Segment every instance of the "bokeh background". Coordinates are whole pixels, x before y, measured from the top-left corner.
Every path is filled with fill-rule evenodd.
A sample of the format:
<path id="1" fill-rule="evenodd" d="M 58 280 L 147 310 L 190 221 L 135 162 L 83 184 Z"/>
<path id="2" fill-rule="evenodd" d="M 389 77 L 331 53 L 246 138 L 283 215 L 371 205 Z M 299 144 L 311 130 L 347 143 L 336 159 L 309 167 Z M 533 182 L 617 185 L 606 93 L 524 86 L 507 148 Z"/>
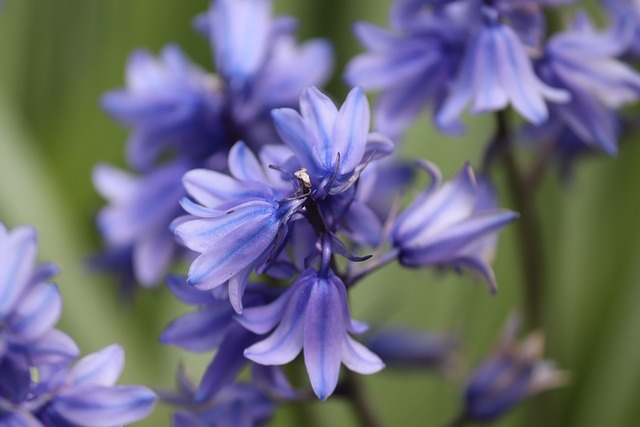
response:
<path id="1" fill-rule="evenodd" d="M 121 382 L 170 388 L 178 363 L 182 361 L 197 379 L 209 356 L 195 356 L 159 344 L 156 338 L 165 325 L 185 310 L 164 288 L 140 293 L 132 304 L 118 300 L 115 281 L 89 273 L 83 264 L 87 256 L 100 248 L 92 218 L 103 203 L 91 185 L 91 170 L 99 161 L 122 165 L 126 133 L 99 109 L 100 94 L 122 85 L 124 65 L 132 49 L 145 46 L 155 52 L 168 43 L 179 43 L 198 64 L 211 69 L 211 54 L 208 43 L 191 29 L 191 18 L 208 7 L 208 0 L 55 0 L 5 0 L 0 11 L 0 219 L 8 225 L 33 224 L 40 231 L 40 259 L 58 262 L 64 271 L 57 279 L 65 305 L 60 327 L 74 337 L 85 354 L 115 341 L 126 347 L 127 365 Z M 627 139 L 618 158 L 592 157 L 578 164 L 573 180 L 561 184 L 553 172 L 546 177 L 536 200 L 543 221 L 545 256 L 549 266 L 544 304 L 547 356 L 572 373 L 571 386 L 546 393 L 541 399 L 521 407 L 496 424 L 500 426 L 528 425 L 598 427 L 637 426 L 640 395 L 640 282 L 640 143 Z M 502 236 L 495 267 L 499 285 L 498 296 L 490 296 L 482 284 L 471 277 L 387 268 L 359 285 L 352 298 L 355 317 L 376 324 L 408 324 L 422 329 L 456 334 L 460 339 L 461 374 L 446 378 L 426 372 L 396 372 L 389 370 L 363 380 L 384 423 L 389 426 L 441 426 L 458 411 L 465 376 L 492 347 L 507 317 L 522 305 L 522 276 L 516 229 L 511 225 Z M 356 19 L 385 25 L 390 0 L 276 0 L 276 10 L 299 18 L 301 39 L 322 36 L 334 42 L 337 58 L 336 75 L 328 90 L 341 101 L 347 90 L 340 77 L 347 60 L 361 50 L 350 29 Z M 424 117 L 401 146 L 406 155 L 433 160 L 448 178 L 467 160 L 477 164 L 493 126 L 489 118 L 471 118 L 466 136 L 452 139 L 437 135 Z M 356 426 L 349 407 L 342 401 L 331 400 L 302 407 L 284 406 L 271 424 L 277 426 Z M 169 411 L 161 407 L 139 426 L 169 426 Z M 513 206 L 507 194 L 501 194 L 503 206 Z"/>

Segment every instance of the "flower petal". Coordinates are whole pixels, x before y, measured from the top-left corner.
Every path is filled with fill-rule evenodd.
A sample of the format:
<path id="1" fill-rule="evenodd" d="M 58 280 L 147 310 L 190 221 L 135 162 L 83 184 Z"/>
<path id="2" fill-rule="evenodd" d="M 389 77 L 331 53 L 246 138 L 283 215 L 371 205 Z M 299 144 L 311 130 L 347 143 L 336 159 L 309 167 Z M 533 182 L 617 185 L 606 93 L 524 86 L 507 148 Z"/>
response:
<path id="1" fill-rule="evenodd" d="M 69 372 L 69 377 L 73 384 L 80 385 L 110 386 L 114 385 L 120 376 L 124 366 L 124 351 L 120 345 L 112 344 L 94 353 L 89 354 L 78 361 Z"/>
<path id="2" fill-rule="evenodd" d="M 364 346 L 345 334 L 342 344 L 342 361 L 348 369 L 361 374 L 372 374 L 378 372 L 386 366 L 379 357 Z"/>
<path id="3" fill-rule="evenodd" d="M 370 121 L 370 111 L 369 104 L 362 88 L 356 87 L 350 91 L 335 120 L 331 141 L 330 154 L 333 158 L 329 159 L 330 163 L 325 163 L 326 166 L 333 166 L 336 161 L 336 155 L 339 154 L 340 158 L 340 173 L 344 174 L 352 172 L 362 161 L 366 146 L 369 131 Z"/>
<path id="4" fill-rule="evenodd" d="M 120 386 L 116 387 L 94 386 L 84 385 L 86 386 L 68 388 L 61 390 L 51 404 L 51 409 L 68 421 L 82 426 L 101 427 L 108 427 L 123 424 L 128 424 L 142 419 L 148 416 L 152 411 L 156 401 L 156 395 L 148 388 L 137 386 Z"/>
<path id="5" fill-rule="evenodd" d="M 279 365 L 287 363 L 294 359 L 298 355 L 302 348 L 303 344 L 305 313 L 309 297 L 312 287 L 308 277 L 301 276 L 296 283 L 288 300 L 280 323 L 273 333 L 263 340 L 246 349 L 244 352 L 245 357 L 257 363 L 264 365 Z"/>
<path id="6" fill-rule="evenodd" d="M 35 265 L 37 250 L 37 242 L 35 230 L 29 227 L 16 227 L 11 232 L 4 235 L 0 242 L 0 320 L 8 315 L 14 307 L 14 305 L 25 289 L 29 282 L 29 277 L 33 271 Z"/>
<path id="7" fill-rule="evenodd" d="M 305 317 L 304 330 L 304 360 L 313 390 L 320 399 L 324 400 L 333 393 L 338 381 L 342 352 L 342 342 L 346 332 L 346 320 L 343 315 L 341 295 L 335 284 L 325 279 L 317 278 L 310 295 Z"/>

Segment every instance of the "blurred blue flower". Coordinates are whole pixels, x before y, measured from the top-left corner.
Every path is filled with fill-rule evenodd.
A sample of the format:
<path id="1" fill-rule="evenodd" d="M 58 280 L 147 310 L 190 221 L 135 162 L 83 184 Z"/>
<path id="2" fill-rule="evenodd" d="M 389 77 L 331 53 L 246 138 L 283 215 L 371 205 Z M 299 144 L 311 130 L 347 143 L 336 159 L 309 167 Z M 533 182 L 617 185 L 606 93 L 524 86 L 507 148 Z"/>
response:
<path id="1" fill-rule="evenodd" d="M 276 403 L 262 390 L 253 383 L 242 382 L 226 386 L 210 399 L 205 402 L 194 400 L 195 387 L 183 373 L 183 378 L 179 380 L 182 395 L 180 401 L 176 402 L 183 408 L 174 414 L 172 421 L 173 427 L 199 427 L 222 426 L 233 426 L 252 427 L 266 424 L 275 415 Z"/>
<path id="2" fill-rule="evenodd" d="M 165 272 L 178 252 L 184 251 L 174 240 L 169 230 L 169 223 L 181 213 L 179 201 L 185 192 L 181 182 L 182 176 L 192 167 L 192 163 L 176 161 L 160 167 L 147 174 L 139 177 L 105 164 L 96 166 L 93 173 L 93 183 L 99 193 L 109 201 L 109 205 L 100 210 L 97 217 L 97 223 L 102 235 L 108 243 L 108 253 L 120 252 L 124 255 L 130 253 L 134 276 L 142 286 L 152 286 L 161 281 Z M 121 258 L 122 267 L 128 267 L 126 260 Z"/>
<path id="3" fill-rule="evenodd" d="M 545 99 L 556 103 L 569 101 L 569 94 L 565 91 L 546 85 L 535 75 L 532 63 L 515 31 L 509 26 L 501 22 L 499 12 L 487 7 L 483 11 L 484 22 L 469 40 L 460 69 L 447 98 L 436 117 L 436 121 L 442 126 L 448 126 L 454 123 L 467 104 L 473 100 L 471 112 L 475 114 L 501 110 L 510 105 L 528 121 L 537 124 L 543 123 L 548 117 L 548 110 Z"/>
<path id="4" fill-rule="evenodd" d="M 497 419 L 517 404 L 535 394 L 548 389 L 564 385 L 568 380 L 568 374 L 556 370 L 551 362 L 541 360 L 544 343 L 543 335 L 538 332 L 532 332 L 521 344 L 515 341 L 519 329 L 516 320 L 512 318 L 507 327 L 503 337 L 494 351 L 472 375 L 466 387 L 464 395 L 464 414 L 466 419 L 478 422 L 487 422 Z"/>
<path id="5" fill-rule="evenodd" d="M 40 372 L 41 377 L 22 406 L 33 412 L 43 425 L 49 427 L 69 426 L 90 427 L 104 427 L 135 422 L 148 416 L 155 405 L 156 395 L 146 387 L 129 385 L 125 386 L 115 386 L 124 366 L 124 352 L 119 345 L 110 345 L 99 351 L 83 357 L 73 367 L 47 372 Z"/>
<path id="6" fill-rule="evenodd" d="M 245 357 L 259 364 L 266 365 L 281 365 L 290 362 L 304 349 L 304 360 L 313 390 L 322 401 L 328 398 L 335 390 L 338 380 L 341 362 L 345 364 L 349 369 L 362 374 L 372 374 L 382 369 L 385 365 L 378 357 L 361 344 L 352 339 L 347 332 L 360 333 L 366 329 L 366 325 L 353 321 L 350 316 L 345 285 L 330 269 L 324 275 L 313 269 L 307 269 L 283 295 L 269 305 L 246 309 L 238 319 L 243 326 L 257 334 L 265 334 L 273 330 L 267 338 L 247 348 L 244 353 Z"/>
<path id="7" fill-rule="evenodd" d="M 193 395 L 193 402 L 207 402 L 222 388 L 233 383 L 239 373 L 248 361 L 243 355 L 243 350 L 261 339 L 259 336 L 247 330 L 235 321 L 233 309 L 226 299 L 218 299 L 210 292 L 198 290 L 192 287 L 182 278 L 170 276 L 167 281 L 170 290 L 181 301 L 199 307 L 198 311 L 185 314 L 172 322 L 160 335 L 160 341 L 165 344 L 175 345 L 194 352 L 199 352 L 217 349 Z M 281 292 L 276 289 L 254 284 L 248 286 L 244 300 L 245 307 L 261 306 L 270 302 Z"/>
<path id="8" fill-rule="evenodd" d="M 434 165 L 422 161 L 421 166 L 428 172 L 432 180 L 430 186 L 396 219 L 391 234 L 392 242 L 399 252 L 398 259 L 402 265 L 414 268 L 430 266 L 447 266 L 468 269 L 477 274 L 484 280 L 492 292 L 496 290 L 495 278 L 490 265 L 495 245 L 495 241 L 493 237 L 498 230 L 518 217 L 516 213 L 495 208 L 487 209 L 487 205 L 493 205 L 490 193 L 479 191 L 476 179 L 470 166 L 466 164 L 454 180 L 441 185 L 440 171 Z"/>
<path id="9" fill-rule="evenodd" d="M 544 125 L 548 129 L 544 132 L 560 135 L 565 125 L 586 145 L 614 156 L 618 150 L 617 145 L 619 125 L 615 110 L 628 103 L 637 101 L 640 97 L 640 75 L 633 68 L 615 58 L 626 50 L 632 29 L 631 25 L 615 27 L 606 32 L 599 32 L 593 27 L 586 14 L 578 13 L 571 28 L 553 36 L 547 44 L 544 55 L 537 64 L 539 74 L 543 80 L 570 93 L 571 97 L 569 103 L 552 105 L 552 120 Z"/>
<path id="10" fill-rule="evenodd" d="M 538 3 L 530 1 L 499 1 L 488 3 L 477 0 L 443 1 L 421 0 L 398 0 L 392 6 L 390 16 L 392 32 L 364 23 L 358 23 L 355 28 L 356 35 L 369 51 L 357 57 L 348 64 L 345 78 L 350 85 L 360 85 L 369 90 L 378 90 L 382 92 L 375 108 L 375 128 L 394 138 L 400 137 L 428 104 L 433 106 L 435 123 L 444 132 L 457 132 L 463 128 L 457 119 L 467 104 L 473 101 L 472 113 L 483 113 L 504 108 L 510 104 L 526 118 L 536 124 L 547 119 L 546 99 L 559 103 L 567 99 L 567 94 L 544 85 L 535 75 L 526 49 L 536 49 L 544 32 L 544 19 Z"/>
<path id="11" fill-rule="evenodd" d="M 8 378 L 12 375 L 10 366 L 23 366 L 27 368 L 46 364 L 51 365 L 65 364 L 77 357 L 78 348 L 71 338 L 54 327 L 60 316 L 62 309 L 62 300 L 57 287 L 47 281 L 58 271 L 57 266 L 50 264 L 36 265 L 37 252 L 38 248 L 36 232 L 32 227 L 21 226 L 10 231 L 0 222 L 0 365 L 0 378 Z"/>

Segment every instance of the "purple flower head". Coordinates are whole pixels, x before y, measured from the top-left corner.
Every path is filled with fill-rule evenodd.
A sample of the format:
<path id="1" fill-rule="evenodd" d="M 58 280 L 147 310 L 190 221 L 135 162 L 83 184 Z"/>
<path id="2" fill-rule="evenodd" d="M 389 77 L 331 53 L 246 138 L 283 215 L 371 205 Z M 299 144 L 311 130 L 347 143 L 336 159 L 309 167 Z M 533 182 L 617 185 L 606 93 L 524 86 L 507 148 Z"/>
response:
<path id="1" fill-rule="evenodd" d="M 266 334 L 273 330 L 268 337 L 246 349 L 243 355 L 258 364 L 267 365 L 281 365 L 290 362 L 304 349 L 304 358 L 313 390 L 320 399 L 324 400 L 333 393 L 337 385 L 341 361 L 351 370 L 364 374 L 372 374 L 382 369 L 385 365 L 378 357 L 361 344 L 352 339 L 348 333 L 362 333 L 367 326 L 352 320 L 349 313 L 345 284 L 330 270 L 323 274 L 308 268 L 284 294 L 275 301 L 265 306 L 246 309 L 238 319 L 243 326 L 257 334 Z"/>
<path id="2" fill-rule="evenodd" d="M 29 227 L 21 226 L 10 231 L 0 222 L 0 365 L 0 378 L 9 378 L 12 374 L 8 366 L 23 366 L 27 368 L 46 364 L 55 365 L 67 363 L 78 355 L 78 349 L 75 343 L 65 334 L 54 328 L 60 316 L 62 308 L 61 296 L 56 286 L 48 282 L 51 277 L 58 272 L 58 268 L 53 264 L 36 265 L 37 249 L 36 231 Z"/>
<path id="3" fill-rule="evenodd" d="M 147 417 L 153 409 L 157 396 L 146 387 L 130 385 L 120 386 L 115 385 L 122 371 L 124 364 L 124 352 L 119 345 L 111 345 L 97 352 L 84 357 L 71 367 L 55 371 L 44 376 L 31 392 L 28 399 L 22 404 L 23 408 L 30 410 L 43 425 L 49 427 L 67 426 L 90 427 L 105 427 L 131 423 Z"/>
<path id="4" fill-rule="evenodd" d="M 332 48 L 326 40 L 314 39 L 298 45 L 295 38 L 296 20 L 288 17 L 273 17 L 271 0 L 218 0 L 212 2 L 209 10 L 196 18 L 196 26 L 210 38 L 217 68 L 222 78 L 227 99 L 227 109 L 237 139 L 243 139 L 254 148 L 277 141 L 269 115 L 270 109 L 296 105 L 301 90 L 308 85 L 321 85 L 329 78 L 333 63 Z"/>
<path id="5" fill-rule="evenodd" d="M 129 59 L 126 72 L 127 88 L 106 93 L 102 99 L 102 106 L 112 116 L 133 130 L 127 145 L 127 162 L 136 169 L 147 170 L 168 149 L 176 150 L 181 156 L 198 159 L 220 150 L 229 148 L 223 143 L 228 139 L 223 137 L 225 130 L 222 124 L 223 97 L 218 83 L 214 76 L 207 75 L 205 71 L 192 64 L 179 47 L 171 45 L 164 49 L 159 60 L 154 59 L 148 51 L 140 50 L 133 53 Z"/>
<path id="6" fill-rule="evenodd" d="M 288 221 L 304 203 L 304 199 L 293 197 L 293 187 L 282 179 L 282 174 L 265 166 L 258 160 L 244 143 L 240 142 L 232 148 L 229 157 L 230 176 L 211 170 L 198 169 L 188 172 L 184 178 L 184 184 L 188 192 L 200 205 L 185 198 L 181 204 L 190 215 L 176 219 L 173 226 L 175 234 L 186 247 L 201 254 L 191 265 L 187 282 L 200 290 L 210 290 L 228 283 L 230 301 L 238 313 L 242 310 L 242 297 L 247 280 L 252 271 L 266 266 L 286 236 Z M 270 161 L 272 154 L 285 147 L 263 149 L 263 161 Z M 282 188 L 290 187 L 288 194 Z"/>
<path id="7" fill-rule="evenodd" d="M 464 397 L 466 418 L 479 422 L 487 422 L 497 419 L 517 404 L 532 395 L 548 389 L 564 385 L 568 380 L 568 374 L 555 370 L 551 362 L 541 360 L 544 343 L 543 334 L 533 331 L 521 344 L 515 341 L 518 328 L 512 319 L 506 330 L 505 335 L 495 350 L 489 357 L 472 375 L 466 387 Z"/>
<path id="8" fill-rule="evenodd" d="M 428 13 L 425 19 L 412 21 L 411 26 L 400 16 L 394 20 L 401 21 L 403 25 L 398 24 L 393 32 L 365 23 L 357 23 L 354 30 L 358 39 L 369 51 L 351 60 L 347 67 L 345 78 L 348 84 L 361 86 L 368 90 L 381 91 L 381 95 L 375 106 L 374 121 L 377 130 L 394 138 L 400 137 L 423 110 L 431 104 L 437 114 L 445 98 L 451 77 L 459 67 L 466 42 L 466 30 L 464 26 L 459 26 L 453 17 L 446 15 L 436 17 Z M 396 14 L 402 15 L 401 11 L 392 10 L 392 23 Z"/>
<path id="9" fill-rule="evenodd" d="M 370 115 L 368 102 L 362 88 L 353 88 L 339 110 L 330 99 L 314 87 L 306 87 L 300 98 L 300 113 L 293 109 L 285 108 L 272 111 L 272 115 L 276 129 L 283 141 L 294 153 L 300 165 L 305 171 L 311 197 L 315 200 L 322 200 L 329 195 L 342 193 L 353 185 L 368 162 L 390 153 L 393 148 L 393 143 L 381 134 L 369 133 Z"/>
<path id="10" fill-rule="evenodd" d="M 558 136 L 565 125 L 582 140 L 584 144 L 612 155 L 617 154 L 617 142 L 619 129 L 614 110 L 630 102 L 637 101 L 640 96 L 640 74 L 614 57 L 623 51 L 629 38 L 631 26 L 621 27 L 605 32 L 597 32 L 584 14 L 578 14 L 572 28 L 554 36 L 548 42 L 544 56 L 537 65 L 541 78 L 550 84 L 562 88 L 572 95 L 569 103 L 552 105 L 553 119 L 549 126 L 557 129 Z"/>
<path id="11" fill-rule="evenodd" d="M 217 349 L 217 352 L 208 366 L 200 383 L 193 395 L 193 402 L 202 402 L 211 399 L 221 388 L 231 384 L 248 361 L 243 355 L 244 349 L 260 340 L 259 336 L 245 329 L 235 321 L 234 312 L 228 301 L 215 298 L 211 292 L 198 290 L 188 285 L 184 279 L 170 276 L 167 281 L 170 289 L 174 295 L 185 303 L 198 306 L 199 310 L 185 314 L 172 322 L 160 335 L 160 341 L 165 344 L 175 345 L 194 352 L 199 352 Z M 276 290 L 259 285 L 249 285 L 245 293 L 244 302 L 245 308 L 267 304 L 280 292 Z"/>
<path id="12" fill-rule="evenodd" d="M 527 121 L 537 124 L 543 123 L 548 117 L 548 110 L 545 100 L 556 102 L 567 102 L 570 95 L 565 91 L 548 86 L 535 75 L 532 63 L 528 57 L 523 44 L 514 30 L 500 21 L 497 11 L 485 8 L 483 25 L 472 35 L 468 43 L 460 69 L 441 110 L 437 114 L 436 121 L 443 127 L 450 126 L 455 123 L 467 104 L 473 101 L 471 112 L 477 114 L 504 109 L 511 104 Z"/>
<path id="13" fill-rule="evenodd" d="M 152 411 L 156 398 L 155 394 L 149 389 L 139 386 L 116 386 L 115 383 L 120 375 L 124 362 L 124 354 L 121 347 L 112 344 L 96 353 L 91 354 L 81 359 L 73 367 L 40 367 L 37 377 L 33 377 L 27 366 L 15 359 L 8 358 L 0 359 L 0 373 L 2 373 L 2 386 L 0 386 L 0 421 L 3 425 L 57 427 L 64 426 L 87 427 L 106 427 L 131 423 L 146 417 Z"/>
<path id="14" fill-rule="evenodd" d="M 122 267 L 132 266 L 135 279 L 141 284 L 146 287 L 158 284 L 178 252 L 182 250 L 176 243 L 169 229 L 170 222 L 182 213 L 178 201 L 185 193 L 181 181 L 182 176 L 191 168 L 191 163 L 175 161 L 158 168 L 148 174 L 138 177 L 108 165 L 98 165 L 94 170 L 93 176 L 94 186 L 111 203 L 99 212 L 97 219 L 98 226 L 109 247 L 108 251 L 131 255 L 132 259 L 128 262 L 123 257 L 119 260 Z"/>
<path id="15" fill-rule="evenodd" d="M 174 415 L 172 425 L 176 427 L 238 426 L 249 427 L 264 425 L 273 417 L 276 407 L 275 402 L 262 390 L 251 383 L 235 383 L 224 388 L 213 397 L 205 402 L 189 403 L 189 397 L 194 395 L 195 387 L 187 378 L 180 380 L 185 400 L 181 405 L 185 408 Z"/>
<path id="16" fill-rule="evenodd" d="M 402 265 L 414 268 L 430 266 L 450 266 L 469 269 L 480 276 L 493 292 L 496 288 L 494 275 L 490 265 L 492 242 L 485 240 L 518 216 L 514 212 L 498 209 L 486 209 L 484 199 L 478 199 L 481 193 L 471 168 L 467 163 L 454 180 L 442 184 L 439 170 L 433 165 L 422 161 L 421 166 L 430 174 L 432 181 L 430 186 L 402 213 L 398 217 L 391 232 L 392 243 L 399 251 L 399 260 Z"/>

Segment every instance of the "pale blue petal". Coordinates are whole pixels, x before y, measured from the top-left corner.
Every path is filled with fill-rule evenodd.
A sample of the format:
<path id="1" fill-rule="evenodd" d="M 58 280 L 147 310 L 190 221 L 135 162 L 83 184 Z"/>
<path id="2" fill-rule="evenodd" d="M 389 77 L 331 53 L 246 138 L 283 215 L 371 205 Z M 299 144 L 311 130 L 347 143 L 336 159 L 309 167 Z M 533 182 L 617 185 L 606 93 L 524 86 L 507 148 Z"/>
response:
<path id="1" fill-rule="evenodd" d="M 200 289 L 205 290 L 220 286 L 254 262 L 267 250 L 273 245 L 281 225 L 279 220 L 273 211 L 254 212 L 250 218 L 232 230 L 207 241 L 208 249 L 192 263 L 189 272 L 188 283 Z"/>
<path id="2" fill-rule="evenodd" d="M 76 385 L 107 386 L 113 386 L 119 378 L 124 367 L 124 351 L 120 345 L 112 344 L 94 353 L 89 354 L 78 361 L 69 372 L 69 377 L 71 382 Z"/>
<path id="3" fill-rule="evenodd" d="M 378 372 L 386 366 L 379 357 L 364 346 L 345 334 L 344 338 L 342 341 L 342 361 L 348 369 L 361 374 L 372 374 Z"/>
<path id="4" fill-rule="evenodd" d="M 40 283 L 31 289 L 22 299 L 7 322 L 11 331 L 15 336 L 14 338 L 22 342 L 27 342 L 32 341 L 42 336 L 47 332 L 52 329 L 59 319 L 62 309 L 62 302 L 60 294 L 56 286 L 48 284 Z"/>
<path id="5" fill-rule="evenodd" d="M 90 386 L 72 387 L 61 390 L 51 404 L 51 409 L 68 421 L 85 427 L 109 427 L 121 424 L 128 424 L 142 419 L 148 416 L 152 411 L 156 401 L 156 395 L 150 390 L 144 387 L 131 386 L 106 387 L 105 386 Z"/>
<path id="6" fill-rule="evenodd" d="M 211 350 L 217 347 L 225 336 L 229 328 L 232 324 L 232 311 L 229 307 L 221 306 L 219 307 L 208 307 L 204 310 L 185 314 L 173 321 L 160 335 L 160 342 L 164 344 L 168 344 L 177 346 L 193 352 L 202 352 Z"/>
<path id="7" fill-rule="evenodd" d="M 233 82 L 237 81 L 241 83 L 257 72 L 266 57 L 268 44 L 272 41 L 270 35 L 271 27 L 271 12 L 272 2 L 267 0 L 219 0 L 214 5 L 210 15 L 212 20 L 211 25 L 218 69 L 229 79 Z"/>
<path id="8" fill-rule="evenodd" d="M 312 287 L 308 277 L 304 278 L 302 277 L 292 286 L 296 286 L 287 302 L 279 325 L 271 335 L 265 339 L 253 345 L 245 350 L 244 355 L 249 359 L 257 363 L 264 365 L 279 365 L 287 363 L 294 359 L 300 352 L 303 346 L 305 313 Z"/>
<path id="9" fill-rule="evenodd" d="M 334 103 L 324 94 L 315 87 L 311 86 L 304 89 L 300 97 L 300 109 L 309 133 L 312 139 L 304 142 L 309 146 L 313 146 L 314 154 L 318 157 L 319 163 L 330 170 L 336 160 L 335 155 L 337 154 L 334 149 L 332 141 L 334 126 L 338 112 Z"/>
<path id="10" fill-rule="evenodd" d="M 365 94 L 362 88 L 356 87 L 350 91 L 336 118 L 331 141 L 330 156 L 334 158 L 328 163 L 324 164 L 328 167 L 333 166 L 336 160 L 336 154 L 340 155 L 340 174 L 347 174 L 353 171 L 362 162 L 369 132 L 370 120 L 370 108 Z"/>
<path id="11" fill-rule="evenodd" d="M 0 319 L 6 317 L 12 310 L 14 305 L 29 283 L 29 279 L 35 266 L 37 250 L 37 240 L 35 230 L 29 227 L 16 227 L 0 241 Z"/>
<path id="12" fill-rule="evenodd" d="M 247 145 L 243 141 L 239 141 L 230 149 L 228 164 L 231 174 L 237 179 L 241 181 L 254 181 L 262 183 L 266 181 L 262 166 L 255 155 Z"/>
<path id="13" fill-rule="evenodd" d="M 42 336 L 37 341 L 30 343 L 27 350 L 32 363 L 37 366 L 46 364 L 47 365 L 67 364 L 78 357 L 80 353 L 79 349 L 74 341 L 66 334 L 56 329 L 52 329 Z"/>
<path id="14" fill-rule="evenodd" d="M 329 281 L 318 278 L 313 286 L 306 311 L 304 327 L 304 360 L 312 387 L 315 393 L 322 401 L 333 393 L 337 384 L 340 370 L 342 351 L 342 342 L 346 332 L 346 320 L 343 315 L 342 302 L 337 285 Z"/>
<path id="15" fill-rule="evenodd" d="M 142 286 L 147 287 L 154 286 L 161 282 L 164 277 L 166 269 L 171 263 L 177 247 L 172 235 L 168 233 L 158 233 L 145 236 L 135 244 L 133 252 L 133 264 L 135 277 Z"/>

